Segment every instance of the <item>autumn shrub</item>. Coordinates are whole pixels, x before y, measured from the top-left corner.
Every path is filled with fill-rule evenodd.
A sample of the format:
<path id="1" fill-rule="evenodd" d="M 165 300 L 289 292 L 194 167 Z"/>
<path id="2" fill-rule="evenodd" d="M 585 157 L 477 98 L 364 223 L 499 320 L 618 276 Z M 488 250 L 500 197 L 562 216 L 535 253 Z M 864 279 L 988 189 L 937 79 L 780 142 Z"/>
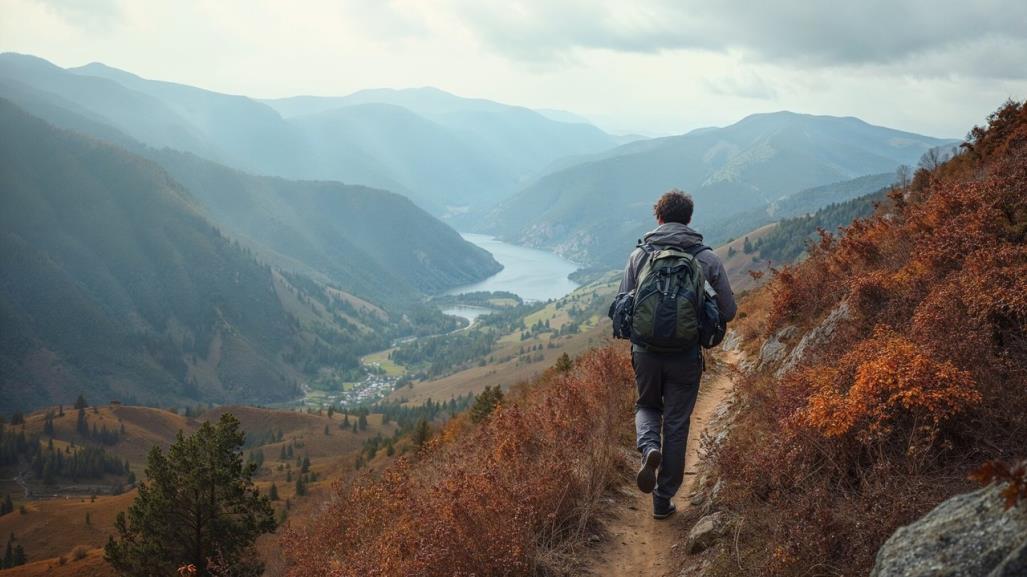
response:
<path id="1" fill-rule="evenodd" d="M 778 379 L 775 365 L 749 376 L 739 385 L 741 411 L 727 443 L 717 454 L 717 467 L 725 480 L 724 503 L 743 518 L 744 542 L 721 566 L 725 574 L 743 565 L 747 573 L 774 575 L 866 575 L 878 548 L 899 525 L 907 524 L 949 496 L 972 487 L 967 475 L 992 459 L 1023 459 L 1027 434 L 1027 170 L 1027 105 L 1009 102 L 989 118 L 987 128 L 974 128 L 960 155 L 932 170 L 920 170 L 910 187 L 892 190 L 889 203 L 873 217 L 855 222 L 836 237 L 825 233 L 804 262 L 778 271 L 766 288 L 773 296 L 764 338 L 789 325 L 812 330 L 844 303 L 848 311 L 826 340 L 810 347 L 797 365 Z"/>
<path id="2" fill-rule="evenodd" d="M 300 527 L 290 527 L 284 539 L 292 565 L 290 575 L 461 576 L 565 574 L 573 570 L 565 554 L 592 522 L 594 504 L 612 481 L 618 462 L 617 451 L 630 431 L 632 376 L 626 353 L 620 348 L 603 348 L 582 355 L 571 370 L 549 372 L 518 395 L 509 393 L 476 428 L 461 422 L 459 434 L 443 431 L 414 459 L 401 459 L 378 478 L 366 477 L 350 485 L 336 485 L 333 496 L 314 519 Z"/>

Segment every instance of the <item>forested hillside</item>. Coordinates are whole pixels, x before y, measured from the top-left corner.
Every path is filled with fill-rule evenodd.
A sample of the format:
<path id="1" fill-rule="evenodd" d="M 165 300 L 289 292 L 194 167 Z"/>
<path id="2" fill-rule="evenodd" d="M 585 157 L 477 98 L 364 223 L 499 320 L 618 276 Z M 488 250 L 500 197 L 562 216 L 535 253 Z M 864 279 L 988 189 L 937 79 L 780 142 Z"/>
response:
<path id="1" fill-rule="evenodd" d="M 926 150 L 946 143 L 942 140 L 871 125 L 857 119 L 781 113 L 752 115 L 731 126 L 627 144 L 601 156 L 546 175 L 500 205 L 480 226 L 497 231 L 501 236 L 527 245 L 551 247 L 584 263 L 620 266 L 625 251 L 652 225 L 651 205 L 659 194 L 674 187 L 690 192 L 696 201 L 695 224 L 699 230 L 755 210 L 765 209 L 769 204 L 801 190 L 870 174 L 891 173 L 901 164 L 914 165 Z M 708 229 L 709 242 L 719 244 L 733 235 L 719 225 Z"/>
<path id="2" fill-rule="evenodd" d="M 756 302 L 771 302 L 769 308 L 743 322 L 743 336 L 751 339 L 751 372 L 739 388 L 737 419 L 715 460 L 722 485 L 718 504 L 737 529 L 733 546 L 718 549 L 715 575 L 735 575 L 740 565 L 755 575 L 867 575 L 880 545 L 898 527 L 912 522 L 944 499 L 973 487 L 967 476 L 990 459 L 1011 462 L 1024 458 L 1027 362 L 1027 106 L 1011 101 L 991 116 L 987 128 L 974 128 L 958 156 L 937 167 L 919 169 L 910 183 L 889 193 L 889 210 L 848 227 L 840 236 L 824 235 L 806 261 L 779 271 Z"/>
<path id="3" fill-rule="evenodd" d="M 393 337 L 418 331 L 421 325 L 445 326 L 439 313 L 418 304 L 414 295 L 407 306 L 387 312 L 298 274 L 281 275 L 257 259 L 253 251 L 227 238 L 205 217 L 203 205 L 156 164 L 108 144 L 56 129 L 2 100 L 3 141 L 0 145 L 0 178 L 5 185 L 0 214 L 4 239 L 0 301 L 3 320 L 2 408 L 30 408 L 85 392 L 94 397 L 143 402 L 199 400 L 255 402 L 295 398 L 302 375 L 327 366 L 341 372 L 357 370 L 359 356 L 385 346 Z M 431 243 L 406 253 L 392 248 L 391 260 L 408 268 L 409 284 L 380 271 L 389 269 L 368 256 L 366 268 L 356 259 L 352 278 L 365 283 L 364 287 L 419 284 L 427 289 L 447 270 L 466 270 L 460 261 L 432 277 L 413 264 L 430 258 Z M 349 200 L 355 218 L 388 218 L 363 206 L 386 193 L 358 188 Z M 311 194 L 342 196 L 347 190 L 310 182 Z M 397 196 L 398 205 L 383 208 L 386 215 L 418 210 Z M 250 183 L 245 176 L 230 171 L 220 185 Z M 493 263 L 484 253 L 459 240 L 477 262 Z M 456 234 L 425 215 L 434 225 Z"/>
<path id="4" fill-rule="evenodd" d="M 402 196 L 385 191 L 325 181 L 295 181 L 247 174 L 186 153 L 148 149 L 142 153 L 157 162 L 201 202 L 208 216 L 225 228 L 226 232 L 246 241 L 279 266 L 326 278 L 337 286 L 375 303 L 409 309 L 419 294 L 431 294 L 474 282 L 497 272 L 502 267 L 485 251 L 463 240 L 459 234 Z"/>

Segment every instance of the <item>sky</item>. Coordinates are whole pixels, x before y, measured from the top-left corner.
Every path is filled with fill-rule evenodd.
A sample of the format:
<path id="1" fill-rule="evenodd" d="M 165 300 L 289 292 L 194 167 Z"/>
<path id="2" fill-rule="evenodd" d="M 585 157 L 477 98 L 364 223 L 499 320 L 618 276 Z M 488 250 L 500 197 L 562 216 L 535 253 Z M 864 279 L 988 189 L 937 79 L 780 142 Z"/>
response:
<path id="1" fill-rule="evenodd" d="M 865 0 L 850 2 L 819 0 L 473 0 L 280 0 L 0 0 L 0 50 L 37 55 L 65 68 L 97 61 L 149 78 L 184 83 L 216 91 L 265 98 L 303 94 L 344 95 L 366 88 L 434 86 L 453 93 L 535 108 L 560 109 L 582 115 L 610 132 L 661 135 L 730 124 L 751 113 L 781 110 L 858 117 L 872 123 L 942 137 L 961 137 L 1007 99 L 1027 98 L 1027 0 Z"/>

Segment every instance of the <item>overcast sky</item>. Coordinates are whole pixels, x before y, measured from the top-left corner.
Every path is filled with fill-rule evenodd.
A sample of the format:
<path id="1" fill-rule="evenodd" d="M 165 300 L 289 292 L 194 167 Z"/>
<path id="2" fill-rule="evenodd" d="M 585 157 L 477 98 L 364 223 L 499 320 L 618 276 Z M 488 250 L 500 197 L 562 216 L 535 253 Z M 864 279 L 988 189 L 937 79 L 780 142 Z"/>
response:
<path id="1" fill-rule="evenodd" d="M 97 61 L 144 76 L 257 97 L 277 97 L 301 94 L 344 95 L 363 88 L 435 86 L 454 93 L 537 108 L 557 108 L 579 113 L 612 132 L 677 133 L 704 126 L 729 124 L 753 112 L 782 110 L 859 117 L 876 124 L 945 137 L 961 137 L 1007 98 L 1027 98 L 1027 0 L 749 0 L 447 0 L 419 1 L 359 0 L 172 0 L 0 0 L 0 50 L 35 54 L 66 68 Z"/>

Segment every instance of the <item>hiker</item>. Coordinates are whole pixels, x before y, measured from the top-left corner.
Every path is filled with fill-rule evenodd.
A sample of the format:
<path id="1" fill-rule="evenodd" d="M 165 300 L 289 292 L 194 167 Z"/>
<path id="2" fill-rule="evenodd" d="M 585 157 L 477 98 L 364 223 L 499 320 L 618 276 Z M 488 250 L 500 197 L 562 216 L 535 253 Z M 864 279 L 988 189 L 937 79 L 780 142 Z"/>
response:
<path id="1" fill-rule="evenodd" d="M 653 517 L 659 519 L 670 517 L 676 509 L 672 499 L 682 484 L 690 419 L 696 400 L 703 366 L 700 338 L 707 347 L 716 345 L 723 336 L 724 325 L 736 315 L 736 304 L 723 264 L 710 248 L 702 244 L 702 235 L 689 227 L 694 206 L 691 196 L 675 189 L 662 195 L 653 207 L 658 227 L 646 234 L 629 257 L 617 299 L 631 302 L 630 335 L 632 342 L 632 363 L 635 373 L 637 392 L 635 415 L 637 447 L 642 456 L 636 483 L 641 491 L 653 494 Z M 705 336 L 706 325 L 696 329 L 695 323 L 703 302 L 707 302 L 706 313 L 714 317 L 719 313 L 719 335 Z M 718 319 L 704 318 L 712 326 Z"/>

